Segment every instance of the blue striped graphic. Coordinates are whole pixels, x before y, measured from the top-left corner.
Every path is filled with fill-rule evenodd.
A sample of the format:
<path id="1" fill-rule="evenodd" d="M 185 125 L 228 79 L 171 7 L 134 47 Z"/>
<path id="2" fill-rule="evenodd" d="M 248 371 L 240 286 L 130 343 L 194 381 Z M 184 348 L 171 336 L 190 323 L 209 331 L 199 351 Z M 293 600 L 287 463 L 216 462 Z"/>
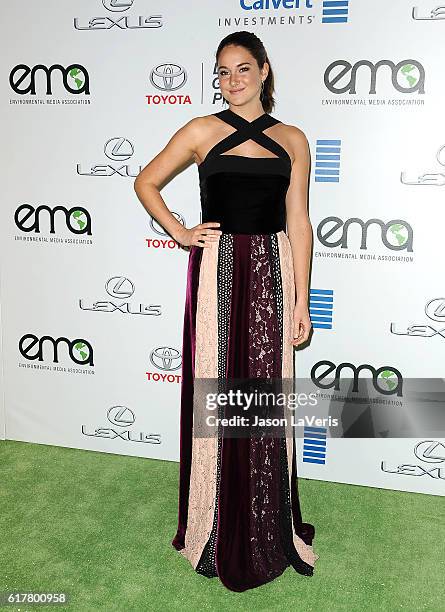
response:
<path id="1" fill-rule="evenodd" d="M 333 313 L 333 290 L 325 289 L 312 289 L 311 287 L 309 297 L 309 313 L 313 328 L 328 329 L 332 329 Z"/>
<path id="2" fill-rule="evenodd" d="M 349 0 L 323 0 L 322 23 L 344 23 L 348 21 Z"/>
<path id="3" fill-rule="evenodd" d="M 316 144 L 315 182 L 339 182 L 340 162 L 340 154 L 341 140 L 326 140 L 318 139 Z"/>
<path id="4" fill-rule="evenodd" d="M 321 427 L 313 427 L 305 426 L 304 429 L 303 454 L 303 462 L 325 465 L 326 461 L 326 448 L 327 428 Z"/>

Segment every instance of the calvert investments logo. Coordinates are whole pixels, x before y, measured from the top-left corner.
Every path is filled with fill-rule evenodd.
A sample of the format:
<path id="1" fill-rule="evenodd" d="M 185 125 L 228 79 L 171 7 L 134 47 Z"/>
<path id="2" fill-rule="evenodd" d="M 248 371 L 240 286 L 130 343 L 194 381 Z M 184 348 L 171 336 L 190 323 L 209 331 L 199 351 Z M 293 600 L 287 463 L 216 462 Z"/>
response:
<path id="1" fill-rule="evenodd" d="M 180 350 L 167 346 L 161 346 L 153 349 L 150 353 L 149 358 L 150 362 L 158 371 L 147 371 L 146 376 L 148 381 L 167 383 L 181 383 L 181 375 L 173 373 L 182 367 L 182 356 Z"/>
<path id="2" fill-rule="evenodd" d="M 313 329 L 332 329 L 333 313 L 333 300 L 334 294 L 333 290 L 327 289 L 312 289 L 311 287 L 309 298 L 309 313 Z"/>
<path id="3" fill-rule="evenodd" d="M 234 9 L 240 9 L 243 14 L 227 15 L 218 15 L 218 26 L 240 29 L 240 21 L 244 27 L 256 27 L 299 26 L 310 25 L 318 21 L 327 24 L 344 23 L 348 21 L 348 6 L 352 0 L 326 0 L 316 2 L 314 8 L 314 0 L 235 0 Z"/>
<path id="4" fill-rule="evenodd" d="M 192 103 L 189 93 L 171 93 L 183 88 L 187 80 L 187 71 L 183 66 L 176 63 L 161 63 L 152 68 L 149 75 L 150 84 L 161 93 L 157 94 L 148 94 L 145 96 L 147 105 L 180 105 Z"/>
<path id="5" fill-rule="evenodd" d="M 414 456 L 422 463 L 409 463 L 389 466 L 388 462 L 383 460 L 381 463 L 381 471 L 393 474 L 419 477 L 428 476 L 434 479 L 445 480 L 445 445 L 442 441 L 428 440 L 424 440 L 415 445 L 414 452 Z"/>
<path id="6" fill-rule="evenodd" d="M 81 297 L 79 300 L 79 309 L 105 313 L 118 312 L 129 315 L 151 315 L 158 316 L 162 314 L 160 304 L 152 304 L 148 305 L 141 303 L 134 303 L 129 300 L 134 295 L 135 287 L 132 281 L 126 277 L 122 276 L 116 276 L 107 280 L 105 284 L 105 290 L 110 297 L 108 299 L 85 302 Z"/>
<path id="7" fill-rule="evenodd" d="M 39 336 L 29 333 L 22 336 L 19 340 L 18 346 L 21 356 L 29 362 L 44 362 L 47 364 L 59 364 L 59 345 L 62 345 L 63 349 L 62 355 L 65 362 L 70 361 L 80 366 L 88 366 L 92 367 L 94 365 L 93 354 L 93 348 L 90 342 L 82 338 L 78 338 L 71 340 L 66 337 L 60 337 L 56 339 L 48 335 Z M 35 367 L 39 369 L 45 369 L 38 364 L 32 365 L 19 364 L 20 367 Z M 57 370 L 60 368 L 52 367 L 47 369 Z M 73 371 L 68 369 L 64 371 Z"/>
<path id="8" fill-rule="evenodd" d="M 406 185 L 422 185 L 445 186 L 445 171 L 439 172 L 426 172 L 422 174 L 416 173 L 414 177 L 408 178 L 407 175 L 409 173 L 405 172 L 401 172 L 400 179 L 401 182 Z M 441 166 L 445 166 L 445 145 L 442 145 L 438 150 L 436 154 L 436 159 Z"/>
<path id="9" fill-rule="evenodd" d="M 337 139 L 327 140 L 318 139 L 316 144 L 315 182 L 331 183 L 335 182 L 339 183 L 340 167 L 341 140 Z"/>
<path id="10" fill-rule="evenodd" d="M 65 67 L 59 64 L 55 64 L 48 67 L 42 64 L 38 64 L 31 67 L 25 64 L 19 64 L 13 67 L 9 76 L 9 83 L 12 90 L 17 94 L 23 96 L 28 94 L 34 96 L 39 92 L 40 95 L 52 96 L 54 85 L 60 91 L 61 87 L 66 92 L 73 95 L 90 94 L 89 85 L 89 75 L 87 69 L 82 65 L 77 63 L 73 63 Z"/>
<path id="11" fill-rule="evenodd" d="M 61 243 L 68 243 L 77 244 L 81 243 L 92 244 L 92 240 L 75 238 L 72 236 L 92 235 L 92 222 L 90 213 L 85 207 L 75 206 L 68 208 L 62 205 L 51 206 L 47 205 L 40 205 L 35 207 L 27 203 L 19 206 L 14 213 L 14 222 L 21 234 L 15 236 L 15 240 L 34 242 Z M 72 237 L 61 237 L 62 232 L 68 232 Z M 41 235 L 42 229 L 50 236 Z"/>
<path id="12" fill-rule="evenodd" d="M 392 256 L 375 253 L 368 253 L 368 238 L 373 247 L 383 246 L 390 251 L 402 251 L 413 252 L 413 230 L 410 224 L 402 219 L 393 219 L 389 221 L 373 218 L 365 221 L 357 217 L 344 220 L 336 216 L 330 216 L 321 220 L 317 227 L 317 237 L 320 243 L 325 247 L 332 249 L 339 247 L 347 252 L 351 247 L 365 252 L 361 253 L 350 252 L 338 254 L 328 254 L 318 251 L 314 252 L 316 257 L 337 257 L 353 259 L 386 261 L 391 260 L 413 262 L 413 257 Z"/>
<path id="13" fill-rule="evenodd" d="M 146 16 L 138 15 L 132 10 L 130 13 L 126 12 L 133 8 L 134 0 L 102 0 L 102 5 L 108 12 L 104 16 L 96 17 L 89 17 L 82 19 L 78 17 L 74 17 L 74 30 L 88 30 L 92 31 L 101 30 L 110 30 L 147 29 L 159 28 L 163 26 L 163 20 L 162 15 L 158 14 L 150 15 Z M 98 0 L 95 4 L 99 5 Z"/>
<path id="14" fill-rule="evenodd" d="M 396 323 L 391 322 L 390 327 L 390 333 L 403 336 L 429 338 L 434 336 L 438 336 L 442 339 L 445 339 L 445 297 L 430 299 L 425 306 L 425 313 L 430 321 L 422 323 L 417 323 L 406 326 L 401 326 L 397 327 Z M 433 325 L 431 324 L 431 320 L 436 323 Z"/>
<path id="15" fill-rule="evenodd" d="M 332 23 L 336 24 L 341 23 L 345 23 L 348 21 L 350 0 L 323 0 L 322 7 L 322 23 Z"/>
<path id="16" fill-rule="evenodd" d="M 76 173 L 83 176 L 100 177 L 109 177 L 115 175 L 126 178 L 130 177 L 134 178 L 139 174 L 142 169 L 143 165 L 134 165 L 132 166 L 128 163 L 123 163 L 130 159 L 134 153 L 134 146 L 127 138 L 121 136 L 111 138 L 104 144 L 104 154 L 113 163 L 104 163 L 102 162 L 90 164 L 84 171 L 79 162 L 76 166 Z"/>
<path id="17" fill-rule="evenodd" d="M 81 425 L 81 431 L 84 436 L 114 440 L 118 439 L 127 442 L 131 442 L 155 444 L 161 444 L 161 434 L 155 433 L 148 433 L 141 431 L 135 431 L 132 427 L 136 420 L 134 411 L 125 406 L 112 406 L 107 412 L 107 418 L 109 422 L 104 426 L 100 426 L 88 431 L 86 425 Z"/>
<path id="18" fill-rule="evenodd" d="M 327 438 L 327 428 L 323 427 L 316 427 L 304 426 L 303 453 L 303 463 L 309 463 L 321 465 L 325 465 L 327 450 L 326 452 Z"/>

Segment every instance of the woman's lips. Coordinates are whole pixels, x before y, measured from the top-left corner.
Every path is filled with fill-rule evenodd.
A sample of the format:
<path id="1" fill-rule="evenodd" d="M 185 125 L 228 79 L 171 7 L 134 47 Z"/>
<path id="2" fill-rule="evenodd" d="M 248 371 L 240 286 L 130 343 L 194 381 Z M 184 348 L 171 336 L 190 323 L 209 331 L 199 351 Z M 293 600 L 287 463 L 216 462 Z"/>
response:
<path id="1" fill-rule="evenodd" d="M 243 91 L 244 89 L 245 88 L 238 90 L 229 90 L 230 93 L 233 94 L 239 93 Z"/>

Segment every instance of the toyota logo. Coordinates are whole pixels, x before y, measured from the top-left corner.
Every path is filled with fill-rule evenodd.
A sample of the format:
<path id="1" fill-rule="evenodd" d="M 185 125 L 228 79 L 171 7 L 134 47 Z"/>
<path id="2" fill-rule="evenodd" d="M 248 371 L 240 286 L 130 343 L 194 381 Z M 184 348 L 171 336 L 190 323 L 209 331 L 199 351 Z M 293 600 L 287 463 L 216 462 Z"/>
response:
<path id="1" fill-rule="evenodd" d="M 149 222 L 151 227 L 153 231 L 159 235 L 166 236 L 170 235 L 169 234 L 163 230 L 159 223 L 152 217 L 150 217 L 150 221 Z M 183 217 L 179 213 L 172 211 L 171 212 L 176 219 L 184 226 L 185 226 L 185 221 Z"/>
<path id="2" fill-rule="evenodd" d="M 166 64 L 161 64 L 152 69 L 150 73 L 150 81 L 155 88 L 165 91 L 173 91 L 182 87 L 185 83 L 187 79 L 187 74 L 185 70 L 182 66 L 171 63 Z"/>
<path id="3" fill-rule="evenodd" d="M 168 347 L 157 347 L 151 351 L 150 356 L 150 360 L 153 365 L 157 368 L 166 371 L 171 371 L 176 370 L 180 368 L 182 363 L 181 352 L 174 348 Z"/>

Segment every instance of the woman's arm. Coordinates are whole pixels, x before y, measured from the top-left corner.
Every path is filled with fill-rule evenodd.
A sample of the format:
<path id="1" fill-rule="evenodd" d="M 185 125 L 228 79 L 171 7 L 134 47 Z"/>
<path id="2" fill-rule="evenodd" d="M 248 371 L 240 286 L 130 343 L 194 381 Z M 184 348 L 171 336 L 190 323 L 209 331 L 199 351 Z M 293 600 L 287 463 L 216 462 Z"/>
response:
<path id="1" fill-rule="evenodd" d="M 205 126 L 205 117 L 198 117 L 189 121 L 174 134 L 163 149 L 143 168 L 134 181 L 134 189 L 140 201 L 148 213 L 155 218 L 162 227 L 179 243 L 188 246 L 193 244 L 204 247 L 210 247 L 210 242 L 216 239 L 215 234 L 222 233 L 208 228 L 218 225 L 211 222 L 200 224 L 190 229 L 185 228 L 174 216 L 167 207 L 160 193 L 161 189 L 179 172 L 183 170 L 193 161 L 199 139 L 203 137 Z"/>
<path id="2" fill-rule="evenodd" d="M 311 324 L 308 309 L 309 274 L 313 243 L 312 228 L 308 213 L 308 187 L 310 167 L 310 154 L 308 142 L 304 133 L 297 127 L 289 126 L 290 130 L 289 142 L 292 150 L 294 160 L 292 165 L 291 178 L 286 198 L 286 205 L 288 234 L 292 250 L 293 258 L 296 299 L 294 311 L 294 336 L 296 340 L 292 343 L 296 346 L 306 341 L 309 335 Z"/>

